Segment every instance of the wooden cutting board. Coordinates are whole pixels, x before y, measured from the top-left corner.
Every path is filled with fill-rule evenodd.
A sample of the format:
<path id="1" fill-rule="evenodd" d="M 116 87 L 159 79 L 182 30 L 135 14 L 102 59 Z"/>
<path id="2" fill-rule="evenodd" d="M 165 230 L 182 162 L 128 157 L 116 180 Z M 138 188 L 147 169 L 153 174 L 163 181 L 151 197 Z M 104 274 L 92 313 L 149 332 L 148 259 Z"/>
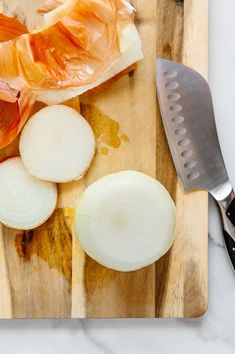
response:
<path id="1" fill-rule="evenodd" d="M 123 77 L 99 94 L 82 96 L 67 103 L 83 113 L 92 126 L 97 138 L 98 148 L 94 163 L 86 177 L 82 181 L 60 186 L 58 209 L 48 222 L 34 231 L 26 232 L 15 231 L 1 226 L 0 239 L 0 318 L 76 318 L 91 317 L 95 318 L 116 317 L 195 317 L 203 314 L 207 307 L 208 256 L 207 251 L 208 229 L 207 225 L 208 199 L 207 193 L 203 192 L 184 193 L 177 179 L 166 141 L 156 99 L 155 64 L 156 57 L 170 58 L 184 63 L 194 68 L 207 77 L 208 24 L 207 0 L 135 0 L 134 4 L 137 10 L 136 20 L 143 42 L 145 58 L 138 66 L 137 70 Z M 170 251 L 155 264 L 136 272 L 122 273 L 109 270 L 99 265 L 84 254 L 73 232 L 74 205 L 85 187 L 103 175 L 125 169 L 135 169 L 156 177 L 164 184 L 176 202 L 177 210 L 177 228 L 175 242 Z M 16 2 L 0 0 L 4 10 L 11 14 L 11 2 L 15 6 Z M 5 150 L 2 155 L 17 152 L 17 141 Z M 23 19 L 22 8 L 25 1 L 27 10 L 34 1 L 22 0 L 19 16 Z M 42 106 L 37 105 L 36 110 Z"/>

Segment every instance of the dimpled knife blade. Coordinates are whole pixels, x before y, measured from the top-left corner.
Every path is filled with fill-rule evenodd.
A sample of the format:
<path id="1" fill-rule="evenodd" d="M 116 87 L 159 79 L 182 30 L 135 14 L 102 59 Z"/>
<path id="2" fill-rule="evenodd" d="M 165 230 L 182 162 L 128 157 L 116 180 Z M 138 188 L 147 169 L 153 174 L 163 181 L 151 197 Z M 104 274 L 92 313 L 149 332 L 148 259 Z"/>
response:
<path id="1" fill-rule="evenodd" d="M 180 179 L 185 190 L 202 189 L 209 191 L 214 198 L 218 203 L 221 212 L 223 227 L 223 232 L 226 248 L 234 270 L 235 270 L 235 195 L 227 173 L 221 151 L 216 128 L 212 99 L 209 87 L 205 79 L 197 72 L 181 64 L 169 60 L 157 59 L 157 90 L 162 118 L 168 142 L 175 166 Z"/>
<path id="2" fill-rule="evenodd" d="M 169 145 L 176 169 L 185 190 L 194 189 L 204 189 L 210 191 L 214 190 L 219 185 L 229 180 L 228 177 L 221 152 L 216 129 L 211 94 L 207 83 L 201 75 L 193 70 L 185 66 L 172 61 L 160 59 L 157 62 L 157 87 L 161 113 Z"/>

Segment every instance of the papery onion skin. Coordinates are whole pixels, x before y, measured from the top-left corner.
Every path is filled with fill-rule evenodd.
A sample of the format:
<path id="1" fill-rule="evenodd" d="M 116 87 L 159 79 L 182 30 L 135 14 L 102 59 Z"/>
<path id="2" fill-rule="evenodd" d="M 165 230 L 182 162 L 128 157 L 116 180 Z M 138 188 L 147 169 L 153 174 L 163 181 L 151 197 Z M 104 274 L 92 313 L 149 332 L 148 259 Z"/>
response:
<path id="1" fill-rule="evenodd" d="M 73 9 L 58 22 L 52 26 L 36 33 L 27 34 L 0 45 L 0 77 L 8 82 L 11 87 L 20 89 L 22 84 L 18 77 L 23 78 L 24 84 L 33 89 L 46 89 L 76 87 L 93 82 L 99 75 L 106 70 L 113 61 L 119 54 L 119 50 L 117 30 L 117 20 L 132 21 L 129 12 L 121 0 L 78 0 Z M 8 57 L 8 64 L 4 63 Z"/>
<path id="2" fill-rule="evenodd" d="M 43 14 L 45 14 L 55 9 L 63 3 L 63 1 L 57 0 L 47 0 L 44 5 L 37 9 L 38 13 Z"/>
<path id="3" fill-rule="evenodd" d="M 18 99 L 17 97 L 19 92 L 18 90 L 10 88 L 10 86 L 6 83 L 8 82 L 2 81 L 0 79 L 0 100 L 11 103 L 15 103 Z"/>
<path id="4" fill-rule="evenodd" d="M 60 21 L 60 19 L 71 12 L 71 9 L 72 11 L 75 5 L 76 7 L 77 0 L 61 0 L 61 4 L 58 6 L 54 6 L 54 9 L 50 10 L 52 11 L 47 12 L 43 15 L 43 19 L 44 25 L 42 28 L 47 28 L 51 26 Z M 54 0 L 51 1 L 54 2 Z"/>
<path id="5" fill-rule="evenodd" d="M 28 119 L 33 106 L 35 102 L 35 98 L 31 91 L 26 88 L 23 88 L 16 98 L 16 102 L 7 102 L 0 99 L 0 148 L 3 148 L 12 142 L 16 137 L 21 130 Z"/>
<path id="6" fill-rule="evenodd" d="M 102 84 L 110 80 L 115 76 L 130 66 L 143 58 L 142 45 L 140 37 L 135 25 L 132 23 L 125 26 L 125 28 L 122 32 L 121 36 L 119 39 L 120 55 L 118 59 L 112 63 L 108 70 L 103 73 L 97 80 L 92 83 L 88 85 L 84 85 L 80 87 L 76 87 L 68 89 L 56 90 L 40 90 L 34 91 L 38 101 L 44 102 L 49 105 L 54 104 L 58 104 L 67 100 L 73 97 L 75 97 L 96 87 L 98 87 Z"/>
<path id="7" fill-rule="evenodd" d="M 33 93 L 26 87 L 22 87 L 21 90 L 15 89 L 10 87 L 7 81 L 0 79 L 0 148 L 3 148 L 12 142 L 16 137 L 29 117 L 32 108 L 34 104 L 36 99 Z M 28 32 L 26 27 L 20 23 L 17 19 L 0 14 L 0 41 L 3 42 L 22 35 L 23 34 Z M 1 64 L 4 65 L 8 65 L 7 60 Z M 18 82 L 22 81 L 19 78 Z"/>
<path id="8" fill-rule="evenodd" d="M 0 14 L 0 42 L 3 42 L 11 40 L 16 38 L 24 34 L 28 33 L 27 27 L 19 22 L 18 20 L 13 17 L 9 17 L 2 14 Z"/>
<path id="9" fill-rule="evenodd" d="M 134 26 L 132 20 L 133 8 L 128 2 L 121 0 L 79 0 L 69 0 L 65 3 L 61 0 L 49 0 L 43 11 L 49 10 L 48 3 L 52 11 L 44 15 L 48 22 L 59 19 L 58 23 L 37 33 L 22 35 L 28 29 L 15 19 L 2 15 L 3 21 L 1 38 L 7 42 L 0 44 L 0 121 L 2 128 L 0 132 L 0 148 L 9 144 L 16 136 L 28 118 L 31 109 L 35 100 L 49 104 L 57 104 L 99 85 L 143 57 L 138 43 L 137 49 L 130 61 L 121 58 L 123 49 L 122 42 L 123 29 L 127 29 L 130 24 Z M 121 65 L 116 65 L 114 70 L 107 71 L 112 61 L 119 56 Z M 81 52 L 75 54 L 78 45 Z M 26 110 L 25 101 L 27 97 L 28 105 Z M 24 106 L 20 107 L 21 102 L 24 102 Z M 21 36 L 14 40 L 14 36 Z"/>

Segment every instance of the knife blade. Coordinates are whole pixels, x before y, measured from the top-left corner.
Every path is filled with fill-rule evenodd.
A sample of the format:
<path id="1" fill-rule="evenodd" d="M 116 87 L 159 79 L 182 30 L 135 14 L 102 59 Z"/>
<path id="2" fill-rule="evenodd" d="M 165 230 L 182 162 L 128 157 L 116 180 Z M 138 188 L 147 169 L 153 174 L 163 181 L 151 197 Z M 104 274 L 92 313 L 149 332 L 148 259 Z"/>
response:
<path id="1" fill-rule="evenodd" d="M 218 203 L 221 212 L 225 245 L 234 270 L 235 268 L 235 195 L 227 173 L 221 150 L 217 133 L 212 100 L 210 89 L 206 81 L 199 73 L 188 67 L 170 60 L 157 59 L 157 90 L 161 114 L 171 154 L 179 177 L 185 191 L 202 189 L 208 191 Z"/>

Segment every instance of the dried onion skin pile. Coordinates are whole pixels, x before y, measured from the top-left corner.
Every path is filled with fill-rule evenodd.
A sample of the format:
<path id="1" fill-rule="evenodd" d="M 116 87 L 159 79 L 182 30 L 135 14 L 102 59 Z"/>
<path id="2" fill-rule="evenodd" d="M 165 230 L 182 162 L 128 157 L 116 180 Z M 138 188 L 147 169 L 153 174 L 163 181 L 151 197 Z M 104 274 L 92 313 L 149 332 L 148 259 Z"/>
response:
<path id="1" fill-rule="evenodd" d="M 13 18 L 1 15 L 0 20 L 0 77 L 0 148 L 4 147 L 13 141 L 29 117 L 35 101 L 40 101 L 49 105 L 60 103 L 95 87 L 110 79 L 143 57 L 140 38 L 133 21 L 133 9 L 127 0 L 66 0 L 49 0 L 40 11 L 44 13 L 44 27 L 32 33 L 28 33 L 26 27 Z"/>

